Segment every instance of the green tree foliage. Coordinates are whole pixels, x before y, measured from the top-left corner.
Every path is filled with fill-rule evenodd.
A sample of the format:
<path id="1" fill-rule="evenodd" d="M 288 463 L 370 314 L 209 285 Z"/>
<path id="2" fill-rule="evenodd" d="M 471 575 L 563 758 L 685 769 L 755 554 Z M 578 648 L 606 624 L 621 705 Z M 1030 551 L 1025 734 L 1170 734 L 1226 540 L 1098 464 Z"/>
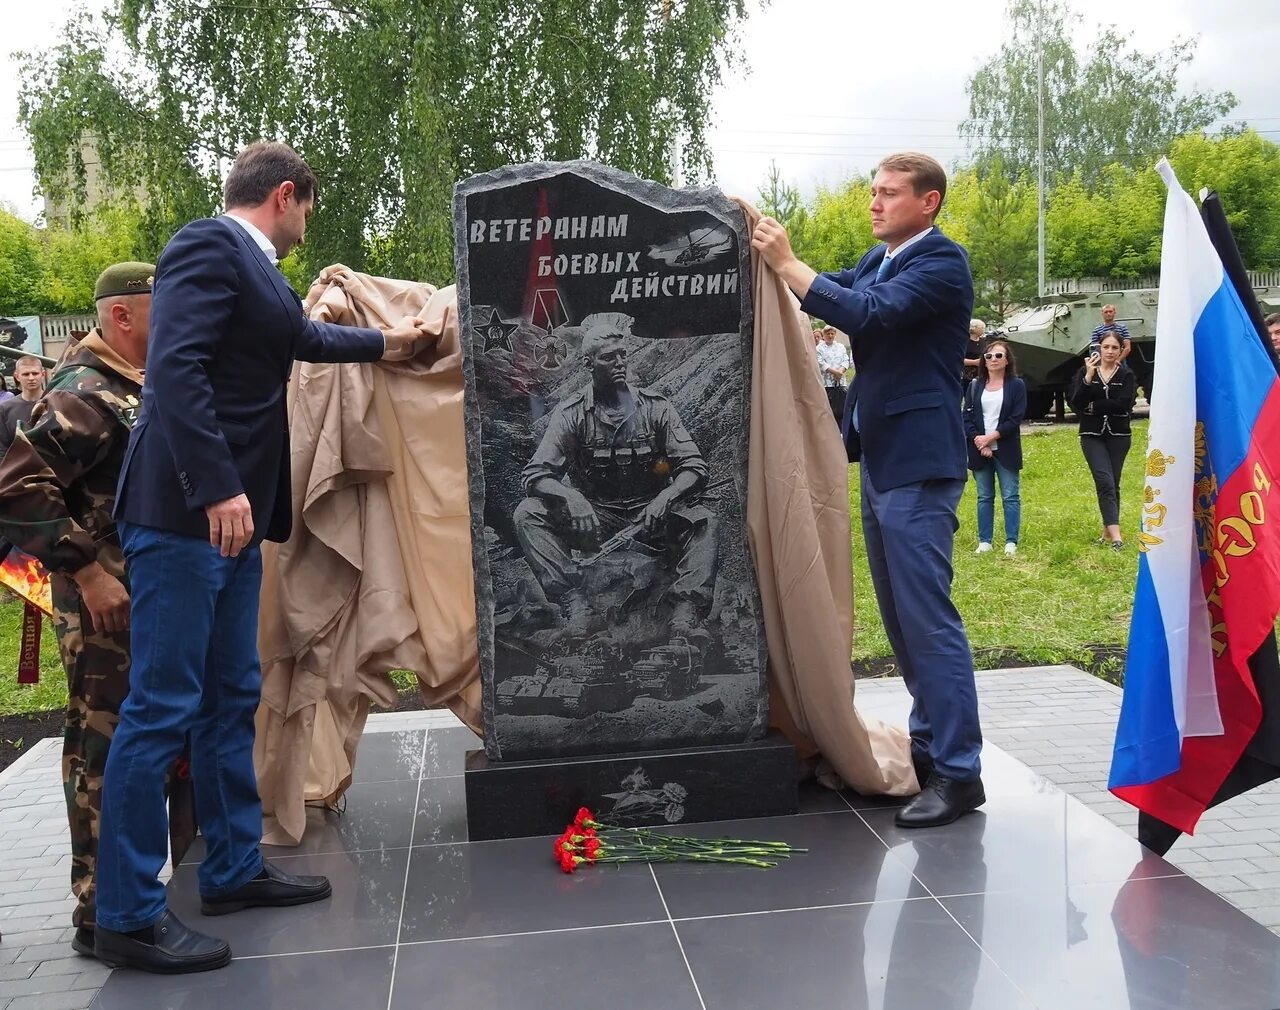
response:
<path id="1" fill-rule="evenodd" d="M 44 252 L 40 233 L 30 224 L 6 210 L 0 209 L 0 316 L 9 317 L 39 313 L 50 308 L 42 292 L 45 271 Z"/>
<path id="2" fill-rule="evenodd" d="M 712 91 L 735 56 L 746 0 L 274 0 L 235 4 L 216 0 L 116 0 L 106 23 L 77 20 L 57 48 L 24 61 L 20 115 L 33 141 L 38 173 L 44 185 L 84 186 L 78 140 L 91 131 L 98 139 L 102 169 L 113 185 L 143 186 L 148 197 L 147 229 L 162 233 L 217 208 L 220 173 L 241 145 L 262 137 L 288 140 L 305 156 L 319 177 L 321 199 L 301 255 L 310 275 L 330 262 L 441 283 L 452 276 L 451 193 L 455 180 L 512 162 L 588 157 L 662 181 L 670 177 L 669 151 L 677 138 L 685 177 L 700 178 L 711 171 L 705 131 Z"/>
<path id="3" fill-rule="evenodd" d="M 1152 164 L 1134 168 L 1117 161 L 1102 166 L 1091 181 L 1082 170 L 1062 175 L 1048 193 L 1046 207 L 1046 270 L 1050 278 L 1089 277 L 1134 278 L 1159 274 L 1166 188 Z M 986 162 L 952 171 L 938 226 L 967 248 L 976 284 L 978 314 L 987 319 L 1001 319 L 1014 305 L 1025 304 L 1036 294 L 1036 186 L 1027 173 L 1015 174 L 997 155 Z M 1195 194 L 1203 185 L 1219 191 L 1247 266 L 1258 271 L 1280 267 L 1280 146 L 1247 129 L 1216 137 L 1194 134 L 1172 140 L 1167 153 L 1185 189 Z M 859 175 L 836 189 L 820 189 L 807 208 L 789 210 L 799 225 L 792 229 L 793 244 L 801 258 L 821 271 L 850 267 L 876 242 L 869 224 L 870 181 Z M 794 190 L 775 170 L 771 172 L 761 194 Z"/>
<path id="4" fill-rule="evenodd" d="M 871 231 L 868 209 L 871 199 L 869 178 L 856 177 L 836 189 L 820 189 L 815 196 L 803 227 L 793 245 L 798 255 L 820 272 L 852 267 L 876 241 Z"/>
<path id="5" fill-rule="evenodd" d="M 1169 158 L 1184 187 L 1194 195 L 1203 186 L 1218 191 L 1245 263 L 1256 269 L 1280 268 L 1280 147 L 1250 129 L 1217 139 L 1196 135 L 1179 138 L 1171 147 Z"/>
<path id="6" fill-rule="evenodd" d="M 1037 38 L 1039 11 L 1043 4 L 1045 127 L 1045 165 L 1048 179 L 1078 174 L 1091 185 L 1107 165 L 1115 161 L 1130 167 L 1144 167 L 1166 152 L 1175 137 L 1204 130 L 1236 107 L 1232 93 L 1185 90 L 1179 77 L 1195 55 L 1195 39 L 1176 39 L 1167 50 L 1149 53 L 1134 48 L 1131 34 L 1102 26 L 1084 54 L 1076 52 L 1070 29 L 1080 21 L 1067 0 L 1010 0 L 1006 15 L 1007 27 L 1001 47 L 968 81 L 969 117 L 961 129 L 980 160 L 1000 154 L 1013 176 L 1035 171 L 1037 144 Z"/>
<path id="7" fill-rule="evenodd" d="M 981 318 L 1001 319 L 1016 305 L 1025 304 L 1037 292 L 1037 223 L 1035 186 L 1025 175 L 1010 179 L 1001 160 L 997 158 L 987 165 L 983 173 L 970 172 L 976 179 L 977 198 L 968 224 L 967 247 L 974 276 L 978 279 L 975 315 Z"/>
<path id="8" fill-rule="evenodd" d="M 783 179 L 778 164 L 774 160 L 770 165 L 765 184 L 759 188 L 759 204 L 758 208 L 763 215 L 772 217 L 783 225 L 792 234 L 802 233 L 808 214 L 798 187 Z"/>
<path id="9" fill-rule="evenodd" d="M 52 228 L 46 238 L 45 270 L 42 287 L 46 302 L 58 313 L 86 313 L 94 310 L 93 290 L 100 272 L 114 263 L 136 259 L 154 260 L 158 251 L 141 249 L 140 232 L 141 214 L 132 206 L 106 204 L 79 218 L 70 229 Z"/>

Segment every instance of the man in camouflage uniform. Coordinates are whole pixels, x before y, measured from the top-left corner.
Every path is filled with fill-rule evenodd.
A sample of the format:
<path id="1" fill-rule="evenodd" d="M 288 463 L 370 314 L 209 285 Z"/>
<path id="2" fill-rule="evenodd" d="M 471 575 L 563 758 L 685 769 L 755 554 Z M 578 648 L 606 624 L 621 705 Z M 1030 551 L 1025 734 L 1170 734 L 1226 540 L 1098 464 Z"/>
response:
<path id="1" fill-rule="evenodd" d="M 675 580 L 665 596 L 672 605 L 671 628 L 675 634 L 689 634 L 710 606 L 716 566 L 716 516 L 696 499 L 707 480 L 708 468 L 671 402 L 653 391 L 634 387 L 627 380 L 627 348 L 631 319 L 619 313 L 602 313 L 585 320 L 581 357 L 592 378 L 591 384 L 566 398 L 553 411 L 543 438 L 522 474 L 527 498 L 514 510 L 514 526 L 526 559 L 548 599 L 560 605 L 570 629 L 584 634 L 594 611 L 583 589 L 581 567 L 571 554 L 574 548 L 587 557 L 598 551 L 601 543 L 621 531 L 635 527 L 634 543 L 676 557 Z"/>
<path id="2" fill-rule="evenodd" d="M 106 270 L 97 281 L 95 296 L 99 326 L 68 351 L 33 411 L 29 425 L 19 432 L 0 466 L 0 535 L 41 561 L 50 571 L 54 627 L 68 680 L 69 700 L 65 727 L 62 770 L 69 817 L 72 853 L 71 888 L 78 900 L 72 919 L 77 931 L 72 945 L 81 954 L 94 955 L 95 873 L 99 834 L 102 778 L 119 710 L 128 692 L 130 667 L 129 596 L 122 550 L 111 518 L 120 468 L 139 408 L 147 342 L 153 264 L 121 263 Z M 176 863 L 194 835 L 194 807 L 183 763 L 169 777 L 173 851 Z"/>

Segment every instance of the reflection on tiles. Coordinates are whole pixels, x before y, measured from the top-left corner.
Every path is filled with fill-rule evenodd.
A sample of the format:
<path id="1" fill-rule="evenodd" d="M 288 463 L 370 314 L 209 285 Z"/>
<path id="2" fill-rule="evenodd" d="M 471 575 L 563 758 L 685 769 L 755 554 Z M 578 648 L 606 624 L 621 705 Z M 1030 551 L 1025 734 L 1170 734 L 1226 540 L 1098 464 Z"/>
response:
<path id="1" fill-rule="evenodd" d="M 242 960 L 234 960 L 228 968 L 194 975 L 160 976 L 129 970 L 115 971 L 92 1004 L 92 1010 L 226 1010 L 233 1007 L 261 1007 L 273 1010 L 317 1010 L 324 1007 L 346 1010 L 379 1010 L 386 1006 L 390 988 L 393 950 L 381 949 Z"/>
<path id="2" fill-rule="evenodd" d="M 782 841 L 810 850 L 767 870 L 747 867 L 684 863 L 662 864 L 654 868 L 672 916 L 678 918 L 902 898 L 910 894 L 912 876 L 900 862 L 887 858 L 887 851 L 856 815 L 847 812 L 783 818 L 717 822 L 692 826 L 686 832 L 706 837 L 730 837 Z"/>
<path id="3" fill-rule="evenodd" d="M 307 825 L 301 844 L 296 847 L 264 846 L 264 852 L 273 857 L 400 847 L 406 847 L 411 843 L 418 786 L 417 780 L 365 783 L 354 787 L 345 795 L 341 812 L 309 806 L 306 812 Z"/>
<path id="4" fill-rule="evenodd" d="M 950 825 L 931 829 L 902 829 L 895 826 L 891 810 L 864 811 L 859 814 L 936 896 L 1013 890 L 1037 894 L 1059 890 L 1071 883 L 1094 883 L 1125 878 L 1137 863 L 1145 876 L 1176 875 L 1182 871 L 1148 852 L 1137 842 L 1069 796 L 1062 794 L 1055 796 L 1032 796 L 989 800 L 986 806 Z"/>
<path id="5" fill-rule="evenodd" d="M 466 815 L 465 780 L 460 775 L 440 778 L 426 778 L 421 781 L 417 816 L 414 827 L 413 844 L 418 845 L 453 842 L 465 842 L 468 838 Z"/>
<path id="6" fill-rule="evenodd" d="M 561 1010 L 568 1005 L 632 1010 L 699 1010 L 699 1001 L 670 924 L 666 923 L 593 929 L 571 932 L 401 946 L 399 953 L 392 1010 L 461 1010 L 472 1007 L 499 1010 Z"/>
<path id="7" fill-rule="evenodd" d="M 182 866 L 170 888 L 172 906 L 191 925 L 231 939 L 237 959 L 226 971 L 168 979 L 128 972 L 113 974 L 95 1007 L 200 1010 L 245 1004 L 300 1010 L 429 1010 L 468 1007 L 533 1010 L 586 1002 L 615 1010 L 1048 1010 L 1239 1010 L 1280 1006 L 1280 940 L 996 747 L 984 750 L 987 806 L 951 826 L 904 832 L 892 824 L 897 800 L 871 799 L 803 783 L 800 816 L 693 825 L 677 831 L 788 841 L 811 851 L 771 870 L 688 864 L 608 866 L 563 875 L 545 838 L 466 843 L 464 753 L 481 745 L 466 728 L 444 727 L 366 735 L 344 815 L 312 808 L 302 846 L 271 851 L 291 872 L 327 874 L 335 887 L 330 900 L 292 909 L 255 909 L 211 920 L 199 916 L 195 865 Z M 886 690 L 863 692 L 866 713 L 897 719 L 903 699 Z"/>
<path id="8" fill-rule="evenodd" d="M 445 729 L 433 729 L 428 731 L 423 770 L 423 777 L 431 777 L 460 775 L 464 772 L 465 755 L 468 750 L 483 749 L 483 742 L 466 727 L 453 727 Z"/>
<path id="9" fill-rule="evenodd" d="M 684 921 L 676 925 L 708 1010 L 775 1010 L 782 1007 L 864 1010 L 1032 1010 L 1033 1006 L 935 900 L 930 898 L 835 908 Z"/>
<path id="10" fill-rule="evenodd" d="M 254 908 L 229 916 L 205 917 L 200 914 L 196 867 L 181 866 L 168 890 L 170 907 L 184 923 L 202 932 L 228 939 L 235 956 L 293 953 L 344 947 L 363 947 L 395 943 L 409 849 L 299 856 L 282 864 L 289 873 L 327 875 L 334 891 L 330 898 L 310 905 L 290 908 Z"/>
<path id="11" fill-rule="evenodd" d="M 1045 1010 L 1075 1010 L 1086 1005 L 1121 1010 L 1255 1010 L 1280 1006 L 1280 954 L 1276 937 L 1190 878 L 1143 879 L 1137 866 L 1138 877 L 1119 883 L 1075 886 L 1034 898 L 1011 892 L 940 899 L 962 925 L 977 937 L 994 960 Z"/>
<path id="12" fill-rule="evenodd" d="M 414 730 L 362 735 L 359 743 L 353 775 L 353 783 L 409 779 L 416 779 L 420 776 L 423 760 L 423 746 L 426 730 Z"/>
<path id="13" fill-rule="evenodd" d="M 562 874 L 553 861 L 550 839 L 530 838 L 488 842 L 414 848 L 405 896 L 402 942 L 477 936 L 660 920 L 666 921 L 661 899 L 647 865 L 604 866 L 571 875 Z"/>

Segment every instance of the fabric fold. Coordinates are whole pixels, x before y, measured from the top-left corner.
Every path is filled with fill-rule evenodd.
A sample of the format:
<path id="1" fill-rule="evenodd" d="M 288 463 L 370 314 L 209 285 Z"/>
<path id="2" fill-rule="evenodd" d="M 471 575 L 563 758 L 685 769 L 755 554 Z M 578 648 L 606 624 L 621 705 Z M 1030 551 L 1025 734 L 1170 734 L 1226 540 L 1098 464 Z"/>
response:
<path id="1" fill-rule="evenodd" d="M 755 334 L 752 377 L 747 516 L 748 532 L 760 590 L 768 647 L 772 722 L 793 741 L 802 757 L 820 757 L 819 778 L 837 789 L 842 783 L 867 794 L 909 795 L 918 791 L 906 730 L 859 714 L 854 703 L 854 681 L 851 669 L 853 598 L 847 456 L 818 372 L 810 327 L 788 287 L 753 250 L 752 258 Z M 761 216 L 753 206 L 739 199 L 750 235 Z"/>
<path id="2" fill-rule="evenodd" d="M 425 320 L 437 343 L 408 361 L 341 365 L 297 363 L 289 387 L 294 534 L 286 544 L 264 544 L 264 573 L 259 638 L 264 678 L 255 756 L 264 811 L 264 842 L 297 845 L 305 828 L 308 801 L 333 806 L 349 786 L 359 740 L 371 703 L 392 708 L 398 700 L 390 670 L 414 671 L 427 705 L 447 704 L 461 720 L 480 733 L 480 698 L 462 409 L 462 359 L 454 288 L 368 277 L 339 265 L 327 268 L 309 291 L 305 306 L 313 319 L 354 325 L 389 326 L 412 314 Z"/>
<path id="3" fill-rule="evenodd" d="M 339 323 L 386 327 L 411 314 L 423 318 L 439 339 L 432 348 L 405 362 L 295 365 L 289 392 L 294 533 L 286 545 L 265 544 L 259 638 L 264 678 L 255 752 L 267 844 L 299 844 L 306 826 L 306 803 L 335 807 L 349 784 L 370 704 L 392 707 L 398 701 L 390 670 L 413 670 L 428 705 L 446 705 L 478 734 L 482 732 L 463 414 L 462 360 L 455 288 L 369 277 L 339 265 L 327 268 L 308 292 L 306 307 L 313 318 Z M 853 600 L 846 456 L 819 376 L 807 322 L 785 284 L 753 254 L 755 328 L 748 480 L 748 534 L 760 588 L 768 646 L 771 719 L 795 744 L 802 758 L 817 759 L 820 779 L 871 794 L 907 795 L 917 790 L 906 730 L 860 715 L 855 708 L 851 656 Z M 741 201 L 750 232 L 760 214 Z"/>

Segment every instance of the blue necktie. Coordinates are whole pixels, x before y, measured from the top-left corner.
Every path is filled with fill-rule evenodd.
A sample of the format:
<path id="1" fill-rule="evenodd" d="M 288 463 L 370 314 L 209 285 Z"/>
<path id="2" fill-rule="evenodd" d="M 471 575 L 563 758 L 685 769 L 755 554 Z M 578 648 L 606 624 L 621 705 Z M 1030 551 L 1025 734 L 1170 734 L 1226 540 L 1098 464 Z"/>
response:
<path id="1" fill-rule="evenodd" d="M 892 261 L 890 257 L 886 254 L 878 266 L 874 283 L 878 283 L 884 279 L 889 271 Z M 860 432 L 858 410 L 858 405 L 855 399 L 852 410 L 851 419 L 852 426 L 855 432 Z"/>

